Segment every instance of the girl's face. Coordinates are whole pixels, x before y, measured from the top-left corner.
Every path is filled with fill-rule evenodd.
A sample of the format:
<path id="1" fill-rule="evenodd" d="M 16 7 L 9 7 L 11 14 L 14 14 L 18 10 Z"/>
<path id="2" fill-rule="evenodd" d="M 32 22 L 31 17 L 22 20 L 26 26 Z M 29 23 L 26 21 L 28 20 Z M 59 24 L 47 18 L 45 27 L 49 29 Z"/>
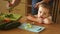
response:
<path id="1" fill-rule="evenodd" d="M 49 14 L 49 9 L 48 9 L 44 7 L 40 6 L 38 12 L 38 16 L 47 17 Z"/>

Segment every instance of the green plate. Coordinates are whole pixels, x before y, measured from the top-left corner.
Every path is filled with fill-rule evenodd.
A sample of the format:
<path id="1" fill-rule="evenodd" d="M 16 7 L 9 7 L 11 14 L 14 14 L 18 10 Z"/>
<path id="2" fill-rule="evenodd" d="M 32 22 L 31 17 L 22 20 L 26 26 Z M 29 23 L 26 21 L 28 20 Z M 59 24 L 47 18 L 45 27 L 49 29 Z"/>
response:
<path id="1" fill-rule="evenodd" d="M 13 14 L 13 18 L 10 18 L 10 20 L 15 21 L 21 18 L 22 16 L 17 14 Z M 6 18 L 8 17 L 4 17 L 8 14 L 3 14 L 5 15 L 1 15 L 5 18 Z"/>

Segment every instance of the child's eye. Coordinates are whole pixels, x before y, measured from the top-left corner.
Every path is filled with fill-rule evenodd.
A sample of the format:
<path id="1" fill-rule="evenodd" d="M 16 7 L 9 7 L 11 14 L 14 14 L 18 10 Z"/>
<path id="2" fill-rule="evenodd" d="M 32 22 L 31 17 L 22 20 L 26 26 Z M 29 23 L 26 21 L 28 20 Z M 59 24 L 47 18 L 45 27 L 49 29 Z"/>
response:
<path id="1" fill-rule="evenodd" d="M 47 14 L 45 13 L 44 13 L 45 15 Z"/>
<path id="2" fill-rule="evenodd" d="M 39 12 L 42 13 L 42 11 Z"/>

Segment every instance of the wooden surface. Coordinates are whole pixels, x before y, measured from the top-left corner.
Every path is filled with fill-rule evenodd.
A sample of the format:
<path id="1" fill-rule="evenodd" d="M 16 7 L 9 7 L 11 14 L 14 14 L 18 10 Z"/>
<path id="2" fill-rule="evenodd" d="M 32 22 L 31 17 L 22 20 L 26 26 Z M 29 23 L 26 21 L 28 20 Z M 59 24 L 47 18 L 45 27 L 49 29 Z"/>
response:
<path id="1" fill-rule="evenodd" d="M 39 33 L 36 33 L 23 30 L 19 29 L 18 28 L 6 31 L 4 31 L 0 30 L 0 34 L 60 34 L 60 24 L 55 24 L 47 25 L 41 24 L 41 25 L 46 27 L 45 30 Z M 24 22 L 26 22 L 26 20 L 27 19 L 23 18 L 19 21 Z"/>

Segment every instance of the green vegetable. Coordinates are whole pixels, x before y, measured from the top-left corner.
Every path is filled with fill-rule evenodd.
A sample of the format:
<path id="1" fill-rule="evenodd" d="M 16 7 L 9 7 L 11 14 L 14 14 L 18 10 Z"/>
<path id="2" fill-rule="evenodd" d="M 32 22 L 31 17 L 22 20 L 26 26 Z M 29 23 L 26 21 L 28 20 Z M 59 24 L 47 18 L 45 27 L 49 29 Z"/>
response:
<path id="1" fill-rule="evenodd" d="M 4 17 L 0 16 L 0 22 L 4 20 Z"/>
<path id="2" fill-rule="evenodd" d="M 5 15 L 5 17 L 10 18 L 14 18 L 13 14 L 9 14 Z"/>

